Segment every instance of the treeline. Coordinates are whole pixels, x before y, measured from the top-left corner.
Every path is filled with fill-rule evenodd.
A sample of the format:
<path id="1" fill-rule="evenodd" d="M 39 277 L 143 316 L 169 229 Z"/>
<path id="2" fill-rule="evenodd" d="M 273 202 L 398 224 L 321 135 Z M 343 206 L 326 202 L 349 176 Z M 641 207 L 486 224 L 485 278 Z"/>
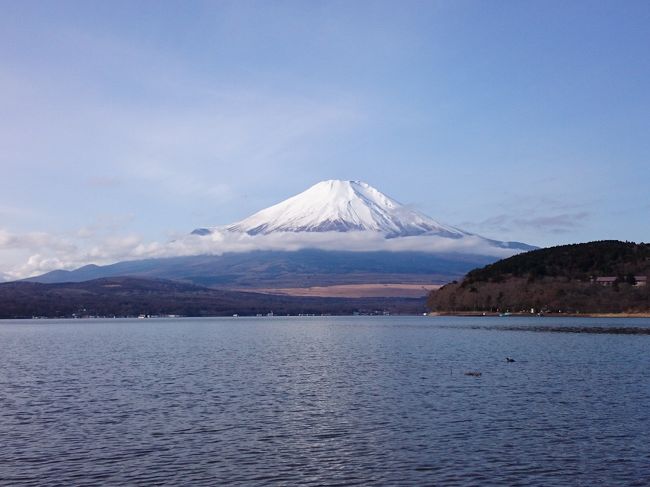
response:
<path id="1" fill-rule="evenodd" d="M 603 312 L 638 312 L 650 310 L 650 286 L 637 285 L 636 276 L 648 276 L 650 272 L 650 245 L 616 241 L 601 241 L 582 244 L 568 245 L 536 250 L 508 258 L 482 268 L 471 271 L 463 281 L 451 283 L 430 294 L 427 303 L 430 310 L 448 312 L 484 311 L 489 312 L 519 311 L 584 313 Z M 599 277 L 617 277 L 614 282 L 607 286 L 595 281 Z"/>
<path id="2" fill-rule="evenodd" d="M 510 277 L 524 277 L 531 281 L 547 277 L 561 277 L 576 280 L 587 281 L 593 277 L 608 276 L 618 276 L 622 280 L 631 275 L 647 275 L 650 270 L 650 244 L 615 241 L 596 241 L 589 243 L 566 245 L 535 250 L 517 255 L 469 272 L 464 280 L 468 284 L 475 282 L 499 282 Z"/>
<path id="3" fill-rule="evenodd" d="M 477 282 L 464 287 L 459 283 L 453 283 L 431 293 L 428 298 L 429 310 L 445 312 L 484 311 L 489 312 L 522 311 L 582 313 L 609 312 L 641 312 L 650 310 L 650 286 L 636 286 L 623 282 L 615 286 L 604 286 L 594 283 L 547 277 L 533 281 L 523 278 L 513 278 L 500 282 Z"/>
<path id="4" fill-rule="evenodd" d="M 28 282 L 14 282 L 0 284 L 0 319 L 42 317 L 121 316 L 156 315 L 211 316 L 251 315 L 272 313 L 279 314 L 352 314 L 357 312 L 367 314 L 386 312 L 393 314 L 421 314 L 425 309 L 425 299 L 416 298 L 330 298 L 281 296 L 214 289 L 166 280 L 123 277 L 114 277 L 75 283 L 44 284 Z"/>

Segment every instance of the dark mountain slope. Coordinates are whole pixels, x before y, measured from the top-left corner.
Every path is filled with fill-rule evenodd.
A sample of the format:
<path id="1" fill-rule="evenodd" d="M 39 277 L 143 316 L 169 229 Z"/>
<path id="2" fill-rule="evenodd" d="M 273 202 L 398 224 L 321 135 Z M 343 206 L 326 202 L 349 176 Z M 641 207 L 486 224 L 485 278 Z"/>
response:
<path id="1" fill-rule="evenodd" d="M 46 284 L 29 282 L 15 282 L 0 284 L 0 318 L 29 318 L 33 316 L 51 317 L 94 316 L 136 316 L 141 314 L 158 315 L 173 314 L 187 316 L 228 316 L 236 313 L 242 315 L 273 312 L 277 314 L 321 313 L 348 314 L 356 312 L 388 311 L 392 313 L 418 314 L 424 310 L 424 299 L 392 298 L 361 298 L 357 299 L 274 296 L 254 293 L 218 290 L 167 280 L 118 277 L 99 279 L 77 283 Z"/>
<path id="2" fill-rule="evenodd" d="M 624 276 L 631 273 L 644 274 L 650 271 L 650 244 L 615 241 L 608 240 L 552 247 L 522 253 L 496 262 L 479 269 L 472 270 L 466 277 L 467 282 L 493 281 L 507 278 L 511 276 L 520 277 L 526 277 L 531 280 L 544 277 L 562 277 L 579 280 L 587 280 L 595 276 Z"/>
<path id="3" fill-rule="evenodd" d="M 77 282 L 106 277 L 123 276 L 168 279 L 212 287 L 239 288 L 302 287 L 320 285 L 370 283 L 440 283 L 459 278 L 472 268 L 492 262 L 495 258 L 462 254 L 435 255 L 423 252 L 357 252 L 345 251 L 302 250 L 294 252 L 262 251 L 216 255 L 193 256 L 121 262 L 104 266 L 89 265 L 73 271 L 55 271 L 27 280 L 33 282 L 49 283 L 62 282 Z"/>
<path id="4" fill-rule="evenodd" d="M 650 274 L 650 245 L 616 241 L 600 241 L 541 249 L 511 257 L 472 271 L 459 283 L 453 282 L 430 294 L 428 304 L 430 310 L 448 312 L 471 311 L 531 311 L 596 312 L 645 312 L 650 310 L 650 287 L 644 283 Z M 609 278 L 604 282 L 597 278 Z"/>

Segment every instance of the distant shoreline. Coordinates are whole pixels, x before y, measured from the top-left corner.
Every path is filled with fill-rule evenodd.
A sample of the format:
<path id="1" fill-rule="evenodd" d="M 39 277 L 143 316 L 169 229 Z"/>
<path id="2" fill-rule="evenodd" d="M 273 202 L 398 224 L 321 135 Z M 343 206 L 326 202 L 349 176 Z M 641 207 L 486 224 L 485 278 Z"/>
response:
<path id="1" fill-rule="evenodd" d="M 267 288 L 235 288 L 231 290 L 242 292 L 253 292 L 265 294 L 298 297 L 325 297 L 348 298 L 424 298 L 432 291 L 440 288 L 442 284 L 422 283 L 363 283 L 359 284 L 345 284 L 321 286 L 301 287 Z"/>
<path id="2" fill-rule="evenodd" d="M 541 316 L 534 314 L 522 312 L 518 313 L 509 313 L 509 315 L 503 317 L 552 317 L 575 318 L 650 318 L 650 311 L 634 313 L 629 312 L 617 313 L 545 313 Z M 428 316 L 442 316 L 477 317 L 499 317 L 501 313 L 489 312 L 471 312 L 432 312 L 428 313 Z"/>

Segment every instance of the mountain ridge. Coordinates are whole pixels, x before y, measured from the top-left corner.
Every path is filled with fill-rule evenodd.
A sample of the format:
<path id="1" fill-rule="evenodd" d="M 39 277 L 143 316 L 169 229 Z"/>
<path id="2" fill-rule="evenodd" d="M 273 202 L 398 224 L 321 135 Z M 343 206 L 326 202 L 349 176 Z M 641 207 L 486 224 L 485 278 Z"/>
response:
<path id="1" fill-rule="evenodd" d="M 26 280 L 32 282 L 50 283 L 63 282 L 78 282 L 105 277 L 125 276 L 170 279 L 211 287 L 233 288 L 278 287 L 306 287 L 318 285 L 388 283 L 427 283 L 440 284 L 454 278 L 459 278 L 471 269 L 494 261 L 488 257 L 463 254 L 440 255 L 420 252 L 372 252 L 328 251 L 313 249 L 305 249 L 291 252 L 269 251 L 258 251 L 208 256 L 193 256 L 118 262 L 105 266 L 88 265 L 72 271 L 56 270 Z"/>

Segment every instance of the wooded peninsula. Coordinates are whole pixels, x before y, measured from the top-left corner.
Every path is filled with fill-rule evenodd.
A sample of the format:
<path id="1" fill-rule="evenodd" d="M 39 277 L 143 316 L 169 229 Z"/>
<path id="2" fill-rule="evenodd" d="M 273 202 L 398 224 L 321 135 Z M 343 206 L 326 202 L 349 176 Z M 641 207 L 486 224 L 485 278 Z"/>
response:
<path id="1" fill-rule="evenodd" d="M 616 241 L 596 241 L 587 243 L 557 246 L 526 252 L 471 271 L 459 282 L 455 281 L 429 294 L 427 305 L 432 312 L 456 313 L 468 312 L 585 313 L 650 313 L 650 287 L 647 282 L 650 272 L 650 244 Z"/>

